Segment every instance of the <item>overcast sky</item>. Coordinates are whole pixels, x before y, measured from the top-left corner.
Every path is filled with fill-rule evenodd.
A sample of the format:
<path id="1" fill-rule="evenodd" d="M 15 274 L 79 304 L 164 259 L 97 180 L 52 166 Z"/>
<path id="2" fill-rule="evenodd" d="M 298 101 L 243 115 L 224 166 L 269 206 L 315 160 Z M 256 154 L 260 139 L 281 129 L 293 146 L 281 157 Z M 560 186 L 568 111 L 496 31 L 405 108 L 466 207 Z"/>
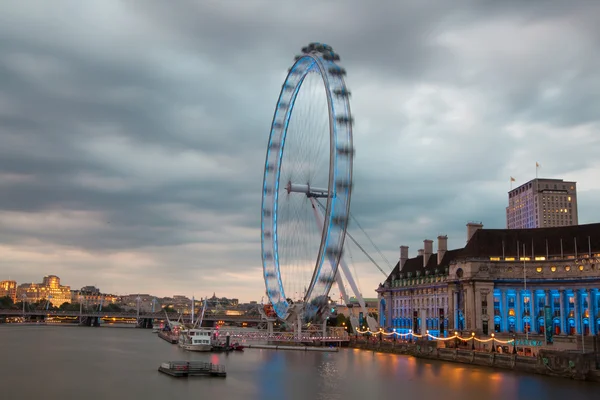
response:
<path id="1" fill-rule="evenodd" d="M 259 301 L 264 294 L 260 249 L 260 194 L 265 152 L 272 115 L 283 79 L 300 48 L 313 40 L 328 43 L 341 55 L 352 97 L 356 154 L 352 213 L 392 264 L 397 263 L 401 243 L 409 246 L 413 257 L 423 240 L 447 233 L 450 249 L 464 246 L 468 220 L 482 221 L 488 228 L 504 228 L 510 175 L 520 184 L 535 177 L 535 161 L 541 163 L 540 176 L 577 180 L 580 223 L 600 222 L 600 158 L 600 1 L 391 1 L 387 2 L 306 0 L 285 2 L 242 0 L 115 1 L 7 1 L 0 3 L 0 278 L 37 283 L 45 274 L 56 274 L 71 288 L 97 284 L 103 292 L 198 296 L 216 295 Z M 364 295 L 371 298 L 384 276 L 356 250 L 350 260 Z M 349 230 L 387 271 L 389 267 L 354 224 Z"/>

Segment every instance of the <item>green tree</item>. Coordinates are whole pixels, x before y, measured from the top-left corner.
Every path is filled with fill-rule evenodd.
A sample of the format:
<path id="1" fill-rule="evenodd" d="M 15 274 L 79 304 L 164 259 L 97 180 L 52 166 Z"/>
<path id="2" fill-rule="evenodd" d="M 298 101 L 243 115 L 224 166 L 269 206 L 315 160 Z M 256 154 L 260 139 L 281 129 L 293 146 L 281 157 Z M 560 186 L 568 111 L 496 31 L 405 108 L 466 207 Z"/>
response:
<path id="1" fill-rule="evenodd" d="M 79 311 L 80 307 L 80 304 L 78 303 L 71 303 L 65 302 L 59 306 L 58 309 L 61 311 Z"/>
<path id="2" fill-rule="evenodd" d="M 176 311 L 173 306 L 174 305 L 166 305 L 168 306 L 164 307 L 164 311 L 168 312 L 166 313 L 171 313 Z"/>
<path id="3" fill-rule="evenodd" d="M 102 309 L 103 311 L 110 312 L 121 312 L 123 311 L 121 307 L 119 305 L 111 303 L 108 304 L 103 306 Z"/>
<path id="4" fill-rule="evenodd" d="M 14 304 L 12 298 L 8 296 L 2 296 L 4 297 L 0 297 L 0 308 L 3 309 L 7 309 L 12 308 L 12 307 Z"/>

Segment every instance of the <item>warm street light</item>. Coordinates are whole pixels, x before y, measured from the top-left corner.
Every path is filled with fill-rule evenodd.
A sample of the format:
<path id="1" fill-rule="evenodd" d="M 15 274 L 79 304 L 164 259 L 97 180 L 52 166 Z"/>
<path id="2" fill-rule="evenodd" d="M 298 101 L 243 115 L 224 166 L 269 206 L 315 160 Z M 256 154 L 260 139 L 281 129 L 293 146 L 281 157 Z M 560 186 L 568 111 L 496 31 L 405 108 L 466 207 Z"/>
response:
<path id="1" fill-rule="evenodd" d="M 495 352 L 496 352 L 495 345 L 495 334 L 493 333 L 491 334 L 492 340 L 492 350 L 490 351 Z"/>
<path id="2" fill-rule="evenodd" d="M 475 350 L 475 334 L 476 333 L 472 332 L 472 350 Z"/>

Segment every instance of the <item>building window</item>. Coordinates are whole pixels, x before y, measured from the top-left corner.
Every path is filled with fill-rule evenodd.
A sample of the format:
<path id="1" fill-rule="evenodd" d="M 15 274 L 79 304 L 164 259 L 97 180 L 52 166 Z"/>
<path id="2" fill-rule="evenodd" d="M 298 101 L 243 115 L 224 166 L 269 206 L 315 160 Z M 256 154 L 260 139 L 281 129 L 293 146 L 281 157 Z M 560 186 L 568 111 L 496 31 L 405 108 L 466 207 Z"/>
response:
<path id="1" fill-rule="evenodd" d="M 556 272 L 556 266 L 552 266 L 551 269 L 552 272 Z"/>
<path id="2" fill-rule="evenodd" d="M 537 267 L 536 270 L 538 273 L 541 273 L 543 269 L 542 267 Z"/>
<path id="3" fill-rule="evenodd" d="M 565 267 L 565 271 L 569 272 L 571 269 L 572 268 L 568 265 L 566 266 Z"/>

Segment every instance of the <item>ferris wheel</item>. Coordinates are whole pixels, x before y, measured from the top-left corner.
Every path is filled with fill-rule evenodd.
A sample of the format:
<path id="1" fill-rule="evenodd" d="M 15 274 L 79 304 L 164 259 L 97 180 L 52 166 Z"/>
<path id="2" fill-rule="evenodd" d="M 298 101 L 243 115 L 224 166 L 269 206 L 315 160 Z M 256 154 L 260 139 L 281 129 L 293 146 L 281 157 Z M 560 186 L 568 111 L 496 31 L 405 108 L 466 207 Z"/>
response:
<path id="1" fill-rule="evenodd" d="M 338 267 L 343 250 L 350 208 L 354 151 L 352 133 L 352 119 L 349 101 L 350 94 L 344 82 L 345 70 L 338 64 L 339 57 L 328 44 L 311 43 L 297 56 L 284 81 L 273 117 L 267 151 L 262 190 L 261 236 L 263 271 L 267 295 L 278 317 L 286 320 L 294 304 L 301 304 L 305 319 L 313 319 L 322 314 L 328 304 L 328 295 L 332 285 L 339 278 Z"/>

